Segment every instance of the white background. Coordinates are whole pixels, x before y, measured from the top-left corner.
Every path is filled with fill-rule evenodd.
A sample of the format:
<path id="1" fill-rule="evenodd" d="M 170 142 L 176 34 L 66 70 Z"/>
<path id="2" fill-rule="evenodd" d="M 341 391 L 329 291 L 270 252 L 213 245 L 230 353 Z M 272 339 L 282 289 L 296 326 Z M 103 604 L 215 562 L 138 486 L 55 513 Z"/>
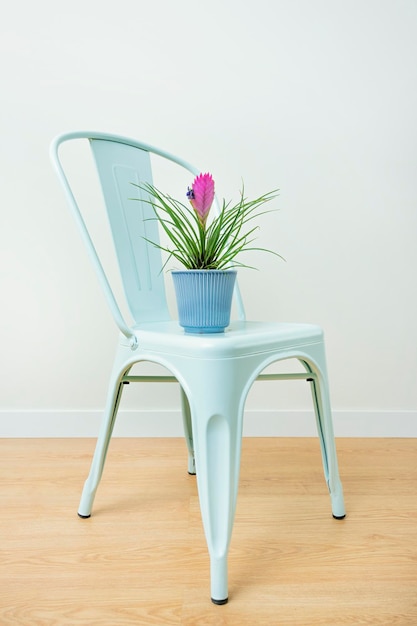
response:
<path id="1" fill-rule="evenodd" d="M 286 259 L 286 264 L 262 254 L 250 259 L 260 270 L 239 272 L 249 319 L 316 322 L 325 328 L 336 433 L 369 434 L 365 423 L 385 423 L 385 434 L 417 434 L 417 279 L 417 142 L 416 121 L 417 1 L 411 0 L 211 0 L 205 3 L 194 0 L 120 0 L 116 4 L 89 0 L 67 2 L 17 0 L 2 11 L 0 23 L 0 196 L 1 280 L 0 423 L 2 435 L 89 434 L 86 423 L 97 416 L 102 407 L 117 336 L 48 159 L 49 143 L 55 135 L 66 130 L 93 129 L 128 135 L 170 151 L 213 173 L 220 197 L 236 198 L 243 178 L 248 197 L 279 187 L 278 211 L 263 218 L 258 243 L 278 250 Z M 312 408 L 303 382 L 255 388 L 248 399 L 248 412 L 260 419 L 251 434 L 263 434 L 263 416 L 300 417 L 298 434 L 305 434 L 302 417 Z M 127 392 L 121 418 L 128 421 L 137 408 L 140 425 L 153 413 L 156 433 L 160 419 L 178 409 L 177 389 L 152 388 Z"/>

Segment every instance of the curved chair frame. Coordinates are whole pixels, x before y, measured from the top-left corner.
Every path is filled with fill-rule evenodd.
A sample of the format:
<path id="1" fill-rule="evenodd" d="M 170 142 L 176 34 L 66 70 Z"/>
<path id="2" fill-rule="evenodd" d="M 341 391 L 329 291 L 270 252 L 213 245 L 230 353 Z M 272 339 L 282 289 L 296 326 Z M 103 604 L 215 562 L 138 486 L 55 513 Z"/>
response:
<path id="1" fill-rule="evenodd" d="M 51 144 L 51 157 L 119 331 L 120 339 L 111 376 L 103 419 L 89 475 L 85 483 L 79 508 L 79 516 L 90 517 L 96 491 L 100 481 L 124 385 L 131 382 L 178 382 L 180 386 L 184 427 L 188 451 L 188 472 L 196 473 L 202 518 L 210 557 L 211 573 L 211 599 L 217 605 L 228 601 L 227 561 L 237 498 L 244 408 L 247 395 L 253 383 L 258 380 L 303 379 L 310 382 L 326 483 L 329 489 L 333 516 L 339 520 L 345 516 L 343 493 L 339 476 L 330 405 L 323 333 L 320 327 L 308 324 L 248 322 L 245 318 L 243 304 L 237 287 L 235 293 L 239 320 L 232 322 L 226 332 L 215 335 L 186 335 L 168 313 L 163 281 L 160 274 L 161 262 L 159 250 L 144 241 L 143 228 L 155 227 L 149 221 L 149 205 L 145 202 L 132 202 L 133 182 L 152 182 L 149 154 L 157 154 L 184 168 L 194 175 L 200 171 L 184 161 L 146 144 L 108 133 L 76 132 L 60 135 Z M 96 162 L 115 245 L 127 301 L 134 323 L 128 324 L 122 314 L 72 191 L 60 159 L 60 147 L 65 141 L 88 139 Z M 154 362 L 168 369 L 173 376 L 130 376 L 131 366 L 142 361 Z M 295 359 L 302 363 L 305 371 L 291 374 L 261 374 L 268 365 L 285 359 Z M 155 240 L 157 232 L 153 231 L 151 239 Z M 139 199 L 145 199 L 139 189 Z"/>

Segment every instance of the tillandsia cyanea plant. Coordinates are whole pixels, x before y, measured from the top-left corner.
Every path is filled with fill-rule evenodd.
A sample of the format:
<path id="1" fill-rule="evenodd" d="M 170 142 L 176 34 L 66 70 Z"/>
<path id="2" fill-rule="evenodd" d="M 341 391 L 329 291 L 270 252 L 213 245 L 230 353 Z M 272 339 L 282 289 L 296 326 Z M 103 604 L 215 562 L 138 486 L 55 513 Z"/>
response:
<path id="1" fill-rule="evenodd" d="M 169 255 L 165 265 L 173 258 L 180 262 L 186 269 L 192 270 L 229 269 L 235 267 L 249 267 L 236 259 L 237 255 L 244 251 L 259 250 L 269 252 L 281 258 L 277 252 L 252 246 L 253 236 L 258 227 L 253 225 L 252 220 L 268 211 L 260 211 L 259 207 L 277 197 L 277 190 L 269 192 L 254 200 L 247 200 L 242 189 L 239 202 L 232 206 L 224 200 L 219 212 L 209 223 L 208 219 L 215 195 L 215 186 L 211 173 L 201 173 L 195 177 L 192 186 L 188 188 L 187 194 L 191 207 L 163 193 L 150 184 L 138 185 L 149 194 L 151 200 L 145 200 L 152 205 L 157 219 L 165 232 L 172 246 L 166 247 L 151 241 L 155 245 Z"/>

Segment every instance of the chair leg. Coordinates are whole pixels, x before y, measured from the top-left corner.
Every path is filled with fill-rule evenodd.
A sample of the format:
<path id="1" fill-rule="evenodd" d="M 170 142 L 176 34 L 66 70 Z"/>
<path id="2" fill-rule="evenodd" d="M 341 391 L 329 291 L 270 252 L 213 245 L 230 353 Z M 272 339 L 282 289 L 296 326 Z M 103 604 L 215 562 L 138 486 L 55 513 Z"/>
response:
<path id="1" fill-rule="evenodd" d="M 91 516 L 91 512 L 95 496 L 103 471 L 109 445 L 114 426 L 123 389 L 123 385 L 120 381 L 120 376 L 118 375 L 115 381 L 113 375 L 110 382 L 106 406 L 102 420 L 101 427 L 88 477 L 85 482 L 78 510 L 78 515 L 83 518 L 87 518 Z"/>
<path id="2" fill-rule="evenodd" d="M 321 370 L 315 370 L 316 378 L 311 380 L 311 390 L 315 410 L 317 426 L 321 449 L 323 465 L 325 477 L 330 493 L 333 517 L 337 519 L 342 519 L 346 516 L 344 501 L 343 490 L 339 474 L 336 447 L 335 443 L 327 378 L 326 367 L 322 365 Z"/>
<path id="3" fill-rule="evenodd" d="M 233 374 L 225 367 L 222 373 L 222 367 L 213 365 L 210 371 L 201 374 L 200 384 L 194 385 L 191 404 L 198 490 L 202 517 L 210 558 L 211 572 L 211 598 L 214 604 L 225 604 L 228 600 L 228 573 L 227 560 L 234 519 L 238 486 L 240 463 L 243 407 Z M 215 394 L 210 391 L 214 388 L 224 392 Z"/>
<path id="4" fill-rule="evenodd" d="M 184 430 L 188 453 L 188 473 L 191 475 L 196 475 L 194 450 L 193 437 L 191 415 L 188 399 L 184 391 L 181 386 L 181 401 Z"/>

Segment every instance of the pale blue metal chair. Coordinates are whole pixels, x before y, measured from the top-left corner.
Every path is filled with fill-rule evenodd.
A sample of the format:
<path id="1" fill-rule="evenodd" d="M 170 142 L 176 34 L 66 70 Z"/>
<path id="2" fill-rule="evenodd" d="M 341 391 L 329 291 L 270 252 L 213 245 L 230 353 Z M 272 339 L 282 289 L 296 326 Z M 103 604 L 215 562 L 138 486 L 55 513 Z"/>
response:
<path id="1" fill-rule="evenodd" d="M 247 395 L 255 380 L 303 379 L 310 382 L 321 448 L 325 478 L 329 489 L 333 516 L 339 520 L 345 516 L 343 493 L 338 470 L 327 379 L 323 333 L 320 327 L 306 324 L 246 322 L 238 288 L 236 294 L 238 317 L 223 335 L 187 335 L 170 316 L 166 299 L 160 251 L 143 238 L 157 240 L 158 225 L 152 218 L 152 208 L 144 202 L 132 201 L 133 196 L 146 200 L 145 193 L 130 183 L 152 183 L 150 153 L 162 156 L 194 174 L 200 173 L 189 164 L 165 152 L 128 138 L 95 132 L 74 132 L 58 136 L 51 145 L 51 157 L 115 321 L 120 331 L 120 340 L 110 380 L 103 420 L 90 472 L 84 487 L 79 508 L 79 516 L 90 517 L 96 491 L 100 480 L 124 385 L 129 382 L 178 381 L 180 386 L 185 434 L 189 453 L 188 472 L 196 473 L 201 512 L 211 563 L 211 599 L 216 604 L 225 604 L 228 598 L 227 558 L 234 518 L 239 476 L 243 414 Z M 72 191 L 60 159 L 60 144 L 75 140 L 88 140 L 96 163 L 112 233 L 127 303 L 133 321 L 129 324 L 122 314 Z M 154 362 L 168 369 L 173 376 L 129 376 L 132 365 L 142 361 Z M 261 374 L 273 362 L 296 358 L 303 366 L 305 371 L 288 374 Z"/>

